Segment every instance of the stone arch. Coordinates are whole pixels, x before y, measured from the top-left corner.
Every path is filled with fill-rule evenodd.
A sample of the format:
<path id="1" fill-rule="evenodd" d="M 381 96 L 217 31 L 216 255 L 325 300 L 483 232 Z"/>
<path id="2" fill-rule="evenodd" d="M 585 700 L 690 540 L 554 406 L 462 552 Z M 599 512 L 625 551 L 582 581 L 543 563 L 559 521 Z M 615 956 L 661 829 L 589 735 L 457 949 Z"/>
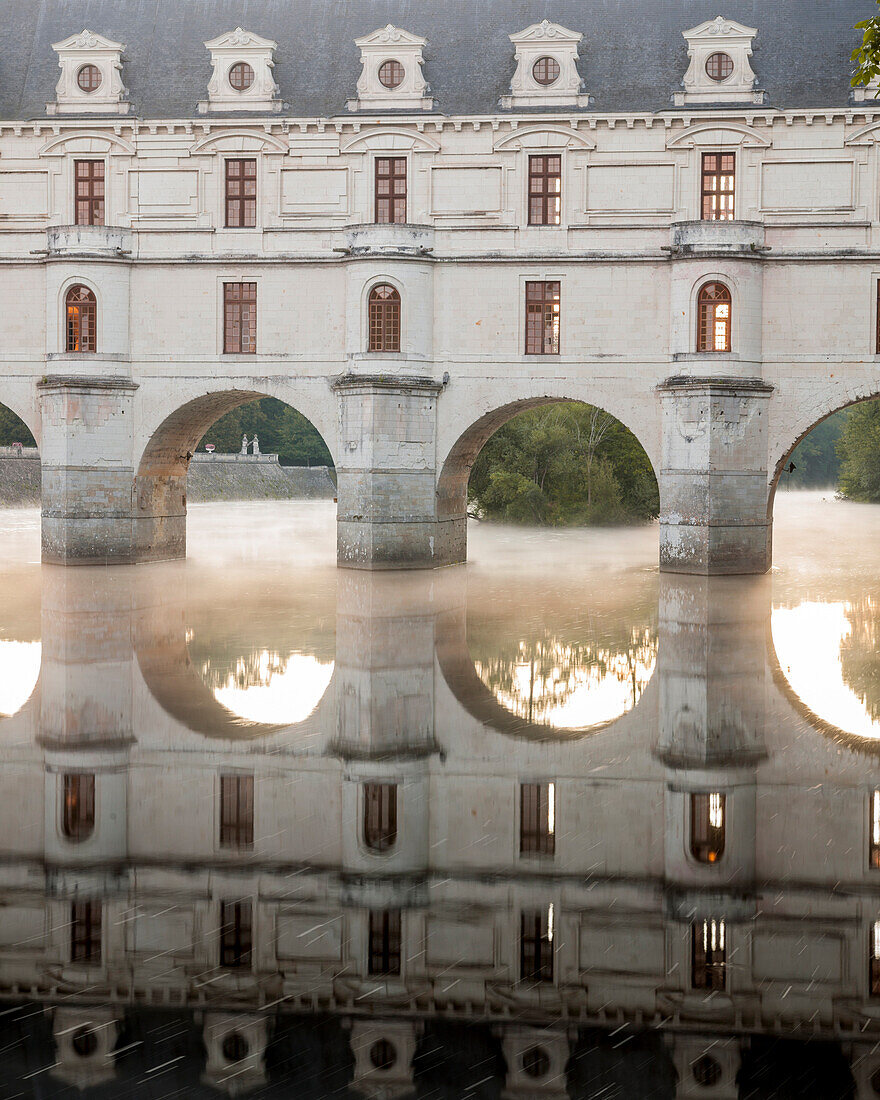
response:
<path id="1" fill-rule="evenodd" d="M 767 503 L 767 513 L 768 521 L 772 521 L 776 494 L 781 476 L 791 459 L 792 454 L 803 440 L 818 426 L 836 413 L 863 402 L 880 398 L 880 379 L 876 379 L 861 388 L 865 391 L 857 393 L 850 392 L 842 401 L 839 390 L 817 404 L 810 405 L 809 410 L 794 420 L 794 436 L 788 428 L 790 421 L 786 423 L 786 432 L 782 439 L 772 440 L 769 466 L 770 474 Z"/>
<path id="2" fill-rule="evenodd" d="M 191 393 L 181 401 L 182 394 L 166 404 L 164 417 L 161 412 L 151 418 L 150 425 L 143 425 L 136 442 L 132 508 L 132 547 L 135 560 L 144 561 L 185 557 L 186 478 L 191 458 L 199 441 L 208 429 L 225 414 L 241 406 L 266 397 L 275 397 L 305 415 L 321 435 L 336 463 L 335 431 L 329 431 L 334 408 L 329 388 L 316 382 L 324 394 L 324 405 L 315 400 L 316 393 L 289 393 L 285 387 L 268 384 L 266 379 L 244 381 L 242 386 Z"/>
<path id="3" fill-rule="evenodd" d="M 466 514 L 468 482 L 473 465 L 481 450 L 495 432 L 516 415 L 527 410 L 563 402 L 590 404 L 615 417 L 634 435 L 643 448 L 659 481 L 659 420 L 652 420 L 656 415 L 656 409 L 647 408 L 644 401 L 627 402 L 627 395 L 622 388 L 618 394 L 582 392 L 564 382 L 556 393 L 553 384 L 545 386 L 543 393 L 524 395 L 498 407 L 491 402 L 474 418 L 451 429 L 452 444 L 438 455 L 437 516 L 440 523 L 456 529 L 447 532 L 446 538 L 456 544 L 456 560 L 463 561 L 466 556 Z M 474 405 L 459 408 L 469 408 L 472 416 Z"/>
<path id="4" fill-rule="evenodd" d="M 4 407 L 24 422 L 34 439 L 38 448 L 41 444 L 41 421 L 37 394 L 31 379 L 18 381 L 14 378 L 13 377 L 0 378 L 0 407 Z"/>

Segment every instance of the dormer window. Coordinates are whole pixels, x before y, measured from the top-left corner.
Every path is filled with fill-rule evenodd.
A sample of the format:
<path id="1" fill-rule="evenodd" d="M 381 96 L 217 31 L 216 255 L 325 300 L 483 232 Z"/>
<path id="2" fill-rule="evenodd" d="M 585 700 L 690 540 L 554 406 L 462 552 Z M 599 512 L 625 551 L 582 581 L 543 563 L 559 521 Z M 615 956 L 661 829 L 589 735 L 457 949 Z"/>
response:
<path id="1" fill-rule="evenodd" d="M 403 82 L 405 75 L 405 69 L 399 61 L 393 60 L 388 60 L 381 65 L 378 73 L 381 84 L 388 89 L 395 89 Z"/>
<path id="2" fill-rule="evenodd" d="M 58 56 L 58 65 L 61 70 L 61 76 L 56 86 L 56 101 L 47 105 L 47 113 L 51 115 L 84 113 L 127 114 L 131 105 L 127 102 L 127 91 L 122 81 L 122 56 L 125 46 L 87 30 L 52 46 Z"/>
<path id="3" fill-rule="evenodd" d="M 582 92 L 582 83 L 578 68 L 578 47 L 583 35 L 545 20 L 509 37 L 515 48 L 516 69 L 510 84 L 510 95 L 502 96 L 499 102 L 503 108 L 543 106 L 588 106 L 590 97 Z"/>
<path id="4" fill-rule="evenodd" d="M 252 67 L 245 62 L 238 62 L 231 67 L 229 74 L 229 82 L 234 91 L 243 92 L 250 88 L 254 81 L 254 71 Z"/>
<path id="5" fill-rule="evenodd" d="M 736 103 L 758 104 L 763 103 L 764 93 L 756 90 L 756 78 L 751 66 L 752 42 L 758 31 L 719 16 L 682 33 L 688 45 L 689 66 L 682 82 L 683 91 L 676 92 L 673 99 L 677 107 L 693 104 Z"/>
<path id="6" fill-rule="evenodd" d="M 535 63 L 532 70 L 535 81 L 540 85 L 545 87 L 552 85 L 558 80 L 561 71 L 558 63 L 553 57 L 545 56 L 538 59 Z"/>
<path id="7" fill-rule="evenodd" d="M 728 54 L 721 52 L 716 52 L 711 54 L 706 63 L 706 71 L 710 78 L 717 82 L 721 82 L 727 79 L 734 71 L 734 64 L 732 59 Z"/>
<path id="8" fill-rule="evenodd" d="M 100 87 L 102 83 L 102 76 L 99 68 L 92 64 L 88 64 L 81 67 L 77 74 L 77 83 L 80 89 L 88 94 L 97 91 Z"/>
<path id="9" fill-rule="evenodd" d="M 282 108 L 279 89 L 273 78 L 274 56 L 278 44 L 239 27 L 204 44 L 211 53 L 212 75 L 208 85 L 208 100 L 199 103 L 200 113 L 228 111 L 279 112 Z"/>
<path id="10" fill-rule="evenodd" d="M 428 110 L 433 108 L 434 102 L 422 73 L 423 53 L 427 40 L 390 24 L 355 41 L 361 52 L 362 71 L 357 83 L 357 98 L 348 101 L 349 110 L 382 109 L 405 109 Z"/>

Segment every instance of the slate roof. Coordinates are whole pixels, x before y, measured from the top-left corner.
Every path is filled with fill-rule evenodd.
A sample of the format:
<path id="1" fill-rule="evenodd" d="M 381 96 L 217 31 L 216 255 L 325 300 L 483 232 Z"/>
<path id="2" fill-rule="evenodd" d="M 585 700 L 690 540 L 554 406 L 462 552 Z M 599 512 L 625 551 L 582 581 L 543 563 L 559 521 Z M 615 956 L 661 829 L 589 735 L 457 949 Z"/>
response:
<path id="1" fill-rule="evenodd" d="M 51 44 L 87 28 L 126 45 L 123 79 L 130 91 L 133 115 L 150 118 L 197 118 L 197 102 L 205 97 L 211 67 L 204 42 L 239 25 L 278 42 L 275 77 L 292 116 L 325 117 L 344 114 L 361 70 L 354 39 L 390 22 L 428 39 L 424 71 L 442 115 L 497 113 L 499 96 L 507 93 L 514 68 L 513 48 L 507 36 L 545 18 L 582 33 L 580 69 L 598 112 L 641 112 L 667 109 L 688 65 L 682 32 L 720 14 L 758 29 L 752 64 L 769 105 L 782 108 L 845 106 L 849 103 L 849 54 L 861 38 L 852 25 L 878 10 L 873 0 L 0 0 L 0 119 L 43 118 L 60 72 Z"/>

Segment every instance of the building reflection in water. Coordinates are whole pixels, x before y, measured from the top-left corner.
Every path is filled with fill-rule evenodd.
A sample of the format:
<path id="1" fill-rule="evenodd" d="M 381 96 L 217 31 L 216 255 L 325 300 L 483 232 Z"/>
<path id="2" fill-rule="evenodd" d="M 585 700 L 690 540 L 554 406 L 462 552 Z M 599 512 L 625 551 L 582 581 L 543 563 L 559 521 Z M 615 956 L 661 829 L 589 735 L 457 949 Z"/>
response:
<path id="1" fill-rule="evenodd" d="M 6 665 L 2 678 L 30 695 L 0 726 L 2 843 L 0 870 L 1 1095 L 204 1096 L 559 1098 L 570 1097 L 859 1097 L 880 1096 L 880 782 L 870 739 L 842 738 L 795 699 L 796 675 L 784 683 L 770 639 L 771 579 L 652 576 L 635 581 L 629 629 L 573 633 L 549 614 L 533 635 L 500 624 L 492 586 L 468 585 L 469 570 L 407 576 L 342 572 L 303 607 L 276 594 L 274 627 L 237 634 L 235 605 L 208 613 L 186 565 L 136 570 L 43 570 L 40 610 L 41 667 L 34 683 Z M 637 684 L 616 716 L 584 704 L 571 728 L 554 729 L 566 689 L 575 698 L 596 670 L 619 679 L 621 654 Z M 543 662 L 541 705 L 524 708 L 517 665 L 530 653 Z M 286 679 L 275 697 L 251 711 L 246 696 Z M 852 639 L 870 638 L 872 628 L 848 605 Z M 242 701 L 222 695 L 230 677 Z"/>

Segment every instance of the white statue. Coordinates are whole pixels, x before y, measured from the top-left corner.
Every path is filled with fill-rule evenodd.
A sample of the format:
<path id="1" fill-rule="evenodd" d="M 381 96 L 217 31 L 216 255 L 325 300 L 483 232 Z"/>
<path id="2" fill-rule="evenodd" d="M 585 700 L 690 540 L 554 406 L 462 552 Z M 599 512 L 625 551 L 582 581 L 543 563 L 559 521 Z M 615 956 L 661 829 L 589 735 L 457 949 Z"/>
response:
<path id="1" fill-rule="evenodd" d="M 259 455 L 260 453 L 258 436 L 255 432 L 252 442 L 252 451 L 253 455 Z"/>
<path id="2" fill-rule="evenodd" d="M 249 443 L 248 438 L 246 434 L 243 434 L 242 442 L 240 454 L 245 455 L 248 453 L 248 447 Z"/>

